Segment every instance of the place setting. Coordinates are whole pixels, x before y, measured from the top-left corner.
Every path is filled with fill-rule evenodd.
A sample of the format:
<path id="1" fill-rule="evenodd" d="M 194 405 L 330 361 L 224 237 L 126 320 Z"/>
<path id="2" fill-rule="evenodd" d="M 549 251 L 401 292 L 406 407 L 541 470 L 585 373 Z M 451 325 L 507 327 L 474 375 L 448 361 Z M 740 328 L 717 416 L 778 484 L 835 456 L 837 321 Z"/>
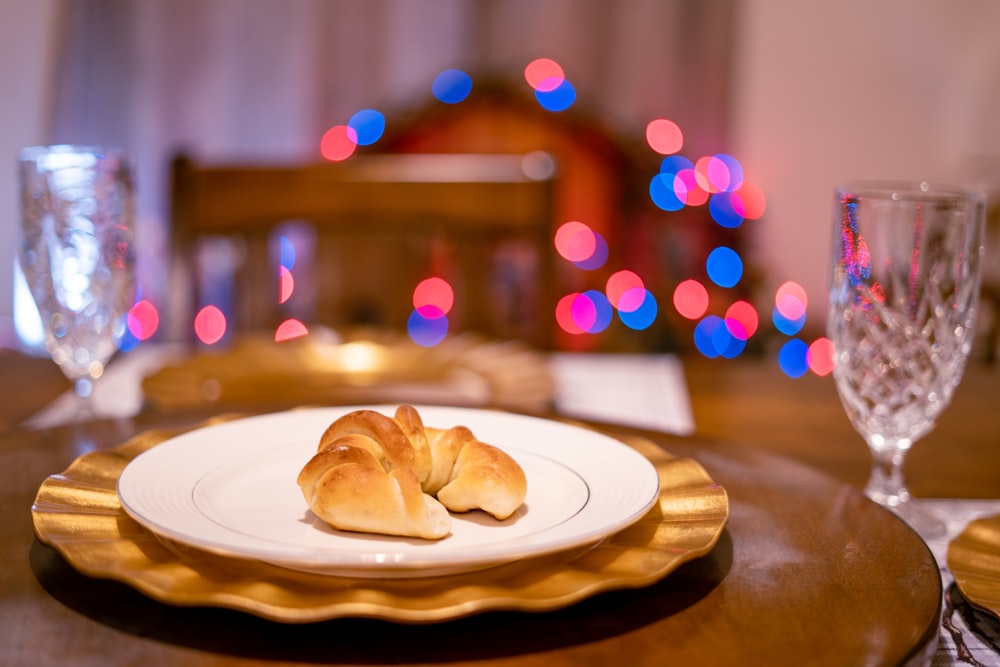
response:
<path id="1" fill-rule="evenodd" d="M 492 410 L 420 406 L 419 411 L 428 424 L 464 424 L 485 441 L 499 443 L 523 467 L 529 488 L 523 504 L 513 516 L 498 522 L 477 511 L 468 517 L 457 513 L 449 535 L 439 541 L 339 532 L 315 519 L 295 482 L 299 470 L 315 451 L 319 435 L 337 417 L 361 408 L 314 408 L 224 421 L 171 437 L 145 434 L 117 448 L 88 454 L 42 485 L 33 508 L 36 533 L 84 573 L 123 580 L 166 602 L 221 604 L 282 621 L 302 622 L 355 614 L 415 622 L 437 621 L 491 609 L 557 609 L 604 590 L 653 584 L 687 561 L 707 553 L 717 542 L 729 516 L 726 492 L 694 460 L 672 457 L 648 443 L 642 452 L 588 427 Z M 221 566 L 232 570 L 231 576 L 216 582 L 208 573 Z M 278 589 L 247 587 L 245 582 L 263 577 Z M 466 591 L 459 604 L 449 592 L 458 587 Z M 391 414 L 392 405 L 363 408 Z M 422 595 L 413 597 L 414 580 L 421 580 Z M 310 595 L 293 594 L 306 581 Z M 297 582 L 293 590 L 279 588 L 287 581 Z"/>

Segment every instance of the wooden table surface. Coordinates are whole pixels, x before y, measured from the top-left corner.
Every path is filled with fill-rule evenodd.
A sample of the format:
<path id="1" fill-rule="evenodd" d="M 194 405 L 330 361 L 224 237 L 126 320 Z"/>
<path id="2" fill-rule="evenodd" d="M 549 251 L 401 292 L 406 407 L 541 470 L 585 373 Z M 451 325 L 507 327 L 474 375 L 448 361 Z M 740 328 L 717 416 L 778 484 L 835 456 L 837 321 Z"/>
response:
<path id="1" fill-rule="evenodd" d="M 434 625 L 402 625 L 382 621 L 343 619 L 304 625 L 277 624 L 235 611 L 177 607 L 152 601 L 126 585 L 83 576 L 33 535 L 30 507 L 40 483 L 88 450 L 115 446 L 151 428 L 197 426 L 207 411 L 155 413 L 36 431 L 15 424 L 67 386 L 42 366 L 11 356 L 0 367 L 0 385 L 21 387 L 22 400 L 0 408 L 0 665 L 170 665 L 413 664 L 540 665 L 785 664 L 918 664 L 937 635 L 942 591 L 936 565 L 917 536 L 889 513 L 868 502 L 858 490 L 866 479 L 869 461 L 866 448 L 844 417 L 830 378 L 787 378 L 772 364 L 753 361 L 723 362 L 692 360 L 686 365 L 698 434 L 689 438 L 642 432 L 672 453 L 697 459 L 730 494 L 730 520 L 715 550 L 650 587 L 602 594 L 566 609 L 547 613 L 492 612 Z M 996 413 L 1000 376 L 995 369 L 972 368 L 937 430 L 914 447 L 906 471 L 917 496 L 993 498 L 1000 496 L 1000 420 Z"/>

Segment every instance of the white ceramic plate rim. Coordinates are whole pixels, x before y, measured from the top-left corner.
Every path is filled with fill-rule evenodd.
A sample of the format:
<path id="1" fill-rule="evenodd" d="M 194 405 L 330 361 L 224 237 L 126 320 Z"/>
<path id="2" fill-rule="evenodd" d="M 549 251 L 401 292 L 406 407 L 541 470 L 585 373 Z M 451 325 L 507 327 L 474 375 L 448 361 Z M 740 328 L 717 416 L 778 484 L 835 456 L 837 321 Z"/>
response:
<path id="1" fill-rule="evenodd" d="M 320 433 L 338 416 L 363 407 L 392 415 L 395 404 L 293 410 L 211 425 L 171 438 L 133 459 L 118 478 L 118 494 L 124 510 L 137 522 L 163 538 L 221 555 L 263 561 L 293 569 L 330 574 L 395 577 L 434 575 L 479 568 L 593 544 L 638 520 L 657 501 L 660 483 L 654 466 L 634 449 L 599 432 L 562 422 L 492 410 L 417 405 L 426 426 L 446 427 L 461 424 L 469 427 L 479 439 L 504 449 L 522 464 L 528 478 L 529 493 L 523 513 L 500 523 L 478 512 L 467 515 L 454 514 L 453 538 L 435 541 L 337 532 L 315 519 L 318 543 L 273 538 L 287 526 L 287 516 L 270 525 L 265 517 L 258 528 L 251 517 L 213 512 L 199 497 L 205 485 L 214 491 L 225 484 L 221 471 L 241 469 L 274 475 L 272 468 L 286 466 L 274 503 L 293 513 L 311 514 L 295 482 L 295 474 L 315 451 Z M 492 523 L 487 534 L 472 525 Z M 530 529 L 530 516 L 545 522 Z M 555 494 L 547 489 L 551 480 L 556 480 Z M 260 497 L 268 498 L 267 488 L 260 490 Z"/>

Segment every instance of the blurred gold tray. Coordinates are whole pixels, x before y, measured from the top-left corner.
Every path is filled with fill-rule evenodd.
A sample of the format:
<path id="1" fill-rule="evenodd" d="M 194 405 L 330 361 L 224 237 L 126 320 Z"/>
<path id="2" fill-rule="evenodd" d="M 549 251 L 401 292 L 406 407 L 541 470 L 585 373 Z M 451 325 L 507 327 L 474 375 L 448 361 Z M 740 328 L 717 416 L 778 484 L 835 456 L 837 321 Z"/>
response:
<path id="1" fill-rule="evenodd" d="M 343 333 L 317 328 L 304 338 L 278 343 L 266 336 L 248 335 L 238 338 L 231 348 L 219 351 L 206 350 L 163 368 L 145 378 L 142 385 L 145 401 L 161 411 L 206 405 L 241 407 L 273 402 L 360 404 L 375 402 L 401 402 L 463 406 L 487 406 L 537 414 L 550 410 L 555 387 L 544 355 L 518 341 L 493 341 L 469 334 L 454 336 L 433 347 L 421 347 L 402 334 L 379 330 L 356 330 Z"/>
<path id="2" fill-rule="evenodd" d="M 728 495 L 694 459 L 674 457 L 645 439 L 630 439 L 627 443 L 648 458 L 658 470 L 661 488 L 659 501 L 641 520 L 588 550 L 523 560 L 480 571 L 435 577 L 402 579 L 350 578 L 297 572 L 258 562 L 216 556 L 161 540 L 132 520 L 122 509 L 116 491 L 117 479 L 127 464 L 139 454 L 182 431 L 148 431 L 115 448 L 90 452 L 79 457 L 61 474 L 49 476 L 40 487 L 32 511 L 35 533 L 40 541 L 54 548 L 75 568 L 86 575 L 122 581 L 159 601 L 182 606 L 211 606 L 229 608 L 286 623 L 305 623 L 341 617 L 368 617 L 410 623 L 440 622 L 488 610 L 544 611 L 565 607 L 602 591 L 646 586 L 658 581 L 684 563 L 709 552 L 718 541 L 729 515 Z"/>
<path id="3" fill-rule="evenodd" d="M 947 563 L 962 594 L 974 605 L 1000 618 L 1000 515 L 972 520 L 949 545 L 947 553 Z"/>

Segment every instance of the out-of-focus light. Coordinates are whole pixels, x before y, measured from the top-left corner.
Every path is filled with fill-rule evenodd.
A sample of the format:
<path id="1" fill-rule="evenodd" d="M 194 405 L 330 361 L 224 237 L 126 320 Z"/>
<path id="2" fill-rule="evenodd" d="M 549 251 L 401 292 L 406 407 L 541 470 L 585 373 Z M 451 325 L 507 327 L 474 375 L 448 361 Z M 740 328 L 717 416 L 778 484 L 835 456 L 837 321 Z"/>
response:
<path id="1" fill-rule="evenodd" d="M 582 295 L 579 293 L 572 293 L 562 297 L 557 304 L 555 314 L 557 325 L 564 331 L 570 334 L 577 335 L 582 334 L 586 331 L 579 326 L 575 320 L 573 310 L 576 299 Z"/>
<path id="2" fill-rule="evenodd" d="M 643 288 L 633 288 L 627 291 L 620 302 L 620 305 L 627 301 L 631 302 L 629 306 L 639 300 L 632 297 L 632 293 L 640 289 L 643 297 L 639 305 L 631 310 L 618 309 L 618 316 L 624 325 L 633 330 L 645 330 L 653 324 L 658 314 L 658 304 L 652 293 Z"/>
<path id="3" fill-rule="evenodd" d="M 524 73 L 525 78 L 528 83 L 534 90 L 544 92 L 550 92 L 559 86 L 565 79 L 564 70 L 558 63 L 551 59 L 545 58 L 538 58 L 529 63 L 525 68 Z"/>
<path id="4" fill-rule="evenodd" d="M 598 243 L 594 232 L 588 225 L 577 221 L 571 221 L 563 224 L 556 230 L 554 241 L 557 252 L 565 259 L 572 262 L 582 262 L 587 260 L 595 253 Z"/>
<path id="5" fill-rule="evenodd" d="M 674 190 L 679 200 L 686 206 L 699 206 L 705 204 L 709 199 L 709 193 L 699 185 L 694 169 L 682 169 L 676 173 L 674 180 Z"/>
<path id="6" fill-rule="evenodd" d="M 358 145 L 365 146 L 373 144 L 379 140 L 383 135 L 386 127 L 385 118 L 382 113 L 372 109 L 365 109 L 355 113 L 348 122 L 348 127 L 354 130 L 356 134 L 356 142 Z"/>
<path id="7" fill-rule="evenodd" d="M 597 306 L 589 296 L 580 292 L 575 297 L 571 305 L 571 311 L 572 319 L 576 326 L 583 332 L 590 332 L 597 320 Z"/>
<path id="8" fill-rule="evenodd" d="M 439 101 L 449 104 L 455 104 L 465 100 L 471 92 L 473 83 L 472 79 L 466 72 L 456 69 L 448 69 L 439 73 L 435 78 L 432 84 L 432 93 Z"/>
<path id="9" fill-rule="evenodd" d="M 735 157 L 722 153 L 715 155 L 709 165 L 708 177 L 721 191 L 732 192 L 741 188 L 744 181 L 744 171 L 742 165 Z"/>
<path id="10" fill-rule="evenodd" d="M 651 149 L 655 152 L 664 155 L 669 155 L 679 152 L 683 146 L 683 134 L 679 126 L 671 120 L 659 118 L 654 120 L 647 124 L 646 131 L 646 140 Z"/>
<path id="11" fill-rule="evenodd" d="M 835 350 L 833 342 L 829 339 L 825 337 L 821 337 L 812 342 L 808 347 L 807 356 L 807 363 L 811 371 L 815 374 L 821 376 L 827 375 L 832 372 L 835 365 Z"/>
<path id="12" fill-rule="evenodd" d="M 157 309 L 150 301 L 142 299 L 136 302 L 129 311 L 127 317 L 127 324 L 129 332 L 140 341 L 147 340 L 154 335 L 158 328 L 159 324 L 159 314 Z"/>
<path id="13" fill-rule="evenodd" d="M 640 309 L 646 302 L 648 296 L 650 296 L 650 292 L 643 286 L 635 286 L 624 291 L 617 303 L 617 308 L 620 312 L 627 313 L 632 313 Z"/>
<path id="14" fill-rule="evenodd" d="M 291 271 L 284 266 L 279 266 L 279 304 L 283 304 L 287 302 L 294 291 L 295 284 L 294 277 Z"/>
<path id="15" fill-rule="evenodd" d="M 755 308 L 748 302 L 741 300 L 735 302 L 728 307 L 726 311 L 724 320 L 727 327 L 733 335 L 738 335 L 737 330 L 733 323 L 738 323 L 744 335 L 743 340 L 747 340 L 755 334 L 759 326 L 759 317 Z"/>
<path id="16" fill-rule="evenodd" d="M 704 356 L 710 358 L 714 358 L 718 357 L 720 353 L 715 344 L 715 331 L 720 328 L 725 329 L 722 319 L 715 315 L 708 315 L 698 322 L 694 331 L 694 341 L 696 349 Z"/>
<path id="17" fill-rule="evenodd" d="M 611 322 L 613 315 L 613 309 L 608 299 L 603 293 L 596 290 L 588 290 L 574 299 L 572 311 L 576 324 L 587 333 L 596 334 L 605 330 Z"/>
<path id="18" fill-rule="evenodd" d="M 676 174 L 662 172 L 653 176 L 650 182 L 649 190 L 649 194 L 652 201 L 656 206 L 665 211 L 671 212 L 681 210 L 685 205 L 685 201 L 678 194 L 675 186 Z"/>
<path id="19" fill-rule="evenodd" d="M 610 303 L 614 308 L 619 309 L 624 295 L 631 290 L 636 289 L 645 289 L 644 281 L 635 272 L 628 270 L 619 270 L 611 275 L 608 279 L 606 283 L 605 293 Z"/>
<path id="20" fill-rule="evenodd" d="M 574 104 L 576 100 L 576 90 L 568 80 L 563 80 L 559 85 L 550 90 L 544 90 L 536 87 L 535 94 L 536 99 L 540 105 L 548 111 L 559 112 L 566 110 Z"/>
<path id="21" fill-rule="evenodd" d="M 725 165 L 717 160 L 714 156 L 703 156 L 696 161 L 694 169 L 696 178 L 700 187 L 712 194 L 723 191 L 728 183 L 728 174 L 725 169 Z M 722 166 L 717 166 L 713 167 L 714 163 Z M 722 181 L 721 185 L 716 181 Z"/>
<path id="22" fill-rule="evenodd" d="M 660 174 L 668 174 L 671 178 L 683 170 L 694 170 L 695 164 L 689 159 L 681 155 L 672 155 L 666 157 L 661 161 L 659 170 Z"/>
<path id="23" fill-rule="evenodd" d="M 798 378 L 804 375 L 809 369 L 807 359 L 808 346 L 805 342 L 797 338 L 793 338 L 785 343 L 779 351 L 779 366 L 785 374 L 792 378 Z"/>
<path id="24" fill-rule="evenodd" d="M 418 309 L 411 312 L 407 325 L 407 331 L 412 341 L 423 347 L 431 347 L 443 341 L 448 332 L 449 325 L 448 318 L 442 314 L 435 317 L 425 317 Z"/>
<path id="25" fill-rule="evenodd" d="M 735 194 L 727 192 L 720 192 L 712 195 L 709 204 L 709 209 L 710 215 L 714 221 L 722 227 L 731 229 L 739 227 L 743 223 L 744 217 L 737 211 L 733 201 Z"/>
<path id="26" fill-rule="evenodd" d="M 789 320 L 797 320 L 801 318 L 806 314 L 808 302 L 808 298 L 805 289 L 799 284 L 793 281 L 787 281 L 780 286 L 776 291 L 775 296 L 775 305 L 779 313 L 785 318 Z"/>
<path id="27" fill-rule="evenodd" d="M 599 269 L 604 266 L 609 256 L 609 246 L 605 238 L 599 233 L 595 231 L 593 235 L 595 245 L 593 253 L 587 259 L 572 262 L 576 267 L 582 270 L 592 271 Z"/>
<path id="28" fill-rule="evenodd" d="M 762 217 L 766 208 L 766 198 L 764 192 L 754 183 L 748 181 L 744 181 L 741 187 L 733 193 L 733 208 L 746 219 L 756 220 Z"/>
<path id="29" fill-rule="evenodd" d="M 742 277 L 743 271 L 743 263 L 739 255 L 733 249 L 723 246 L 718 246 L 710 252 L 706 262 L 706 267 L 709 278 L 720 287 L 730 288 L 738 284 Z"/>
<path id="30" fill-rule="evenodd" d="M 291 318 L 282 322 L 276 329 L 274 338 L 275 342 L 283 342 L 304 336 L 308 334 L 308 329 L 302 322 L 293 318 Z"/>
<path id="31" fill-rule="evenodd" d="M 428 319 L 437 319 L 449 313 L 454 303 L 454 291 L 450 283 L 439 277 L 431 277 L 420 282 L 414 290 L 412 300 L 415 309 L 419 314 Z"/>
<path id="32" fill-rule="evenodd" d="M 694 279 L 687 279 L 678 284 L 673 293 L 673 301 L 675 308 L 680 315 L 686 319 L 695 320 L 703 316 L 709 307 L 709 295 L 706 287 L 700 282 Z"/>
<path id="33" fill-rule="evenodd" d="M 209 305 L 204 307 L 196 314 L 194 322 L 194 330 L 197 337 L 201 342 L 207 345 L 211 345 L 217 342 L 225 335 L 227 324 L 225 316 L 220 309 L 213 305 Z"/>
<path id="34" fill-rule="evenodd" d="M 776 305 L 772 311 L 772 321 L 776 329 L 785 335 L 792 336 L 800 332 L 805 324 L 806 316 L 804 313 L 799 317 L 794 319 L 786 317 L 780 312 Z"/>
<path id="35" fill-rule="evenodd" d="M 342 161 L 353 155 L 358 144 L 356 131 L 346 125 L 337 125 L 326 131 L 321 139 L 320 146 L 320 154 L 329 161 Z"/>
<path id="36" fill-rule="evenodd" d="M 695 327 L 694 340 L 696 348 L 700 353 L 709 358 L 721 357 L 731 359 L 736 357 L 743 352 L 746 346 L 746 339 L 732 334 L 725 321 L 716 315 L 709 315 L 702 319 Z"/>
<path id="37" fill-rule="evenodd" d="M 279 265 L 290 271 L 294 268 L 296 257 L 296 253 L 293 242 L 283 234 L 279 236 Z"/>

